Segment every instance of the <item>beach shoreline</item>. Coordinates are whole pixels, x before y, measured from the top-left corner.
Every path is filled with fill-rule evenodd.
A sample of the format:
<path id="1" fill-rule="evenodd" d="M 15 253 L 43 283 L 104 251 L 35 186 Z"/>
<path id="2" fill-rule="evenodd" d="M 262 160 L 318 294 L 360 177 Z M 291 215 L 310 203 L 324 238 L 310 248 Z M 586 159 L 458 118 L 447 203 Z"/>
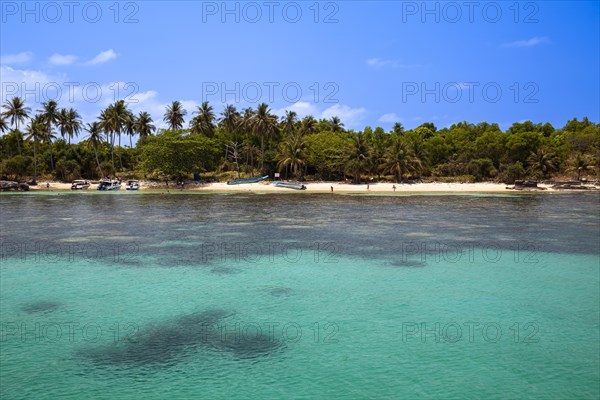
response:
<path id="1" fill-rule="evenodd" d="M 439 182 L 417 183 L 372 183 L 354 184 L 339 182 L 303 182 L 307 190 L 296 190 L 277 187 L 268 182 L 264 182 L 236 185 L 229 185 L 225 182 L 207 183 L 187 183 L 183 188 L 174 184 L 167 184 L 141 180 L 139 192 L 161 193 L 170 192 L 243 193 L 253 192 L 260 193 L 316 193 L 369 194 L 436 193 L 509 193 L 532 192 L 538 193 L 553 192 L 587 192 L 600 189 L 596 186 L 586 185 L 589 190 L 576 190 L 554 189 L 548 184 L 538 184 L 538 188 L 512 189 L 513 185 L 486 182 L 474 183 L 445 183 Z M 71 183 L 65 183 L 41 181 L 35 186 L 30 186 L 30 191 L 40 192 L 71 191 Z M 92 184 L 87 191 L 96 191 L 97 184 Z M 124 183 L 119 191 L 126 191 Z"/>

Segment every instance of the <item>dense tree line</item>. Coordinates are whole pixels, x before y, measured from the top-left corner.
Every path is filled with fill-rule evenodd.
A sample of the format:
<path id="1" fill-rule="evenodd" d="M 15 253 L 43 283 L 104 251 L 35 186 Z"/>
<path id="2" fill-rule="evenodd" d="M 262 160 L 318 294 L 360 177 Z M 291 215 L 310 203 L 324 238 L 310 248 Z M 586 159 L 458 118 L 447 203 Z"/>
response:
<path id="1" fill-rule="evenodd" d="M 47 102 L 34 112 L 17 96 L 3 104 L 0 116 L 0 178 L 15 180 L 35 180 L 41 177 L 68 181 L 79 178 L 93 179 L 106 175 L 122 175 L 161 179 L 190 178 L 195 173 L 214 179 L 280 173 L 284 178 L 331 180 L 350 179 L 357 183 L 367 179 L 402 181 L 408 179 L 425 178 L 437 180 L 477 181 L 490 180 L 509 182 L 522 178 L 545 179 L 557 176 L 576 178 L 597 178 L 600 173 L 600 125 L 585 118 L 569 120 L 564 127 L 557 129 L 548 123 L 516 122 L 504 133 L 497 124 L 461 122 L 440 130 L 431 122 L 407 131 L 399 122 L 388 132 L 381 128 L 367 127 L 358 132 L 346 129 L 338 117 L 318 120 L 310 116 L 301 119 L 291 110 L 280 119 L 264 104 L 242 110 L 228 104 L 220 114 L 206 101 L 192 112 L 186 124 L 187 111 L 178 100 L 167 107 L 163 118 L 169 129 L 157 130 L 150 115 L 144 111 L 134 115 L 122 99 L 102 110 L 96 121 L 84 124 L 76 110 L 62 108 L 54 101 Z M 73 138 L 82 139 L 77 143 L 70 143 Z"/>

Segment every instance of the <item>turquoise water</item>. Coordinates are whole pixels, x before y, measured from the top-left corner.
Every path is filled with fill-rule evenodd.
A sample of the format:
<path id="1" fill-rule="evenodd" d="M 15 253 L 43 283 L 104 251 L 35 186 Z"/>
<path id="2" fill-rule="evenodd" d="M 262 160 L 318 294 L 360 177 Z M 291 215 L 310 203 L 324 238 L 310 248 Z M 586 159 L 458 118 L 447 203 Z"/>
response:
<path id="1" fill-rule="evenodd" d="M 79 194 L 1 195 L 0 340 L 0 398 L 393 398 L 501 398 L 594 399 L 600 397 L 600 301 L 599 196 L 595 194 L 549 194 L 498 196 L 384 196 L 169 195 L 110 193 L 100 195 Z"/>

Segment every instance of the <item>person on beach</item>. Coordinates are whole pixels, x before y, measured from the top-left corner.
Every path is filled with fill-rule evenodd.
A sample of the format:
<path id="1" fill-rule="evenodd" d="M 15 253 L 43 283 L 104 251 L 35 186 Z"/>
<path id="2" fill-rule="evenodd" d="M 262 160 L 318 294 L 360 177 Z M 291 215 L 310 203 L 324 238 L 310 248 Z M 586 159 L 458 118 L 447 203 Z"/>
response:
<path id="1" fill-rule="evenodd" d="M 370 184 L 367 185 L 367 190 L 370 190 Z"/>
<path id="2" fill-rule="evenodd" d="M 333 186 L 330 186 L 331 192 L 333 192 L 334 191 Z"/>
<path id="3" fill-rule="evenodd" d="M 393 190 L 395 193 L 396 189 L 396 185 L 393 185 Z"/>

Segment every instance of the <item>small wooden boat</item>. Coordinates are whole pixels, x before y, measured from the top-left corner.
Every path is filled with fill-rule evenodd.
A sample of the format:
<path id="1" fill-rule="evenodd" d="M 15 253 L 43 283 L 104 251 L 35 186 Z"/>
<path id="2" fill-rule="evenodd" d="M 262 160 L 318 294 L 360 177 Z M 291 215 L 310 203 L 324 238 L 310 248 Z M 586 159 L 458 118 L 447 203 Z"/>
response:
<path id="1" fill-rule="evenodd" d="M 140 186 L 140 185 L 138 180 L 128 180 L 126 184 L 126 188 L 125 189 L 130 191 L 133 190 L 139 190 Z"/>
<path id="2" fill-rule="evenodd" d="M 306 190 L 306 186 L 300 183 L 294 182 L 283 182 L 279 181 L 277 182 L 273 182 L 273 185 L 277 187 L 292 189 L 299 190 Z"/>
<path id="3" fill-rule="evenodd" d="M 228 180 L 227 185 L 231 185 L 248 184 L 255 183 L 259 182 L 268 178 L 268 174 L 267 176 L 243 179 L 229 181 Z"/>
<path id="4" fill-rule="evenodd" d="M 102 179 L 99 183 L 97 187 L 97 190 L 102 191 L 106 191 L 119 190 L 121 187 L 121 182 L 118 180 Z"/>
<path id="5" fill-rule="evenodd" d="M 87 190 L 90 186 L 90 182 L 89 182 L 85 180 L 74 180 L 72 183 L 71 190 Z"/>

